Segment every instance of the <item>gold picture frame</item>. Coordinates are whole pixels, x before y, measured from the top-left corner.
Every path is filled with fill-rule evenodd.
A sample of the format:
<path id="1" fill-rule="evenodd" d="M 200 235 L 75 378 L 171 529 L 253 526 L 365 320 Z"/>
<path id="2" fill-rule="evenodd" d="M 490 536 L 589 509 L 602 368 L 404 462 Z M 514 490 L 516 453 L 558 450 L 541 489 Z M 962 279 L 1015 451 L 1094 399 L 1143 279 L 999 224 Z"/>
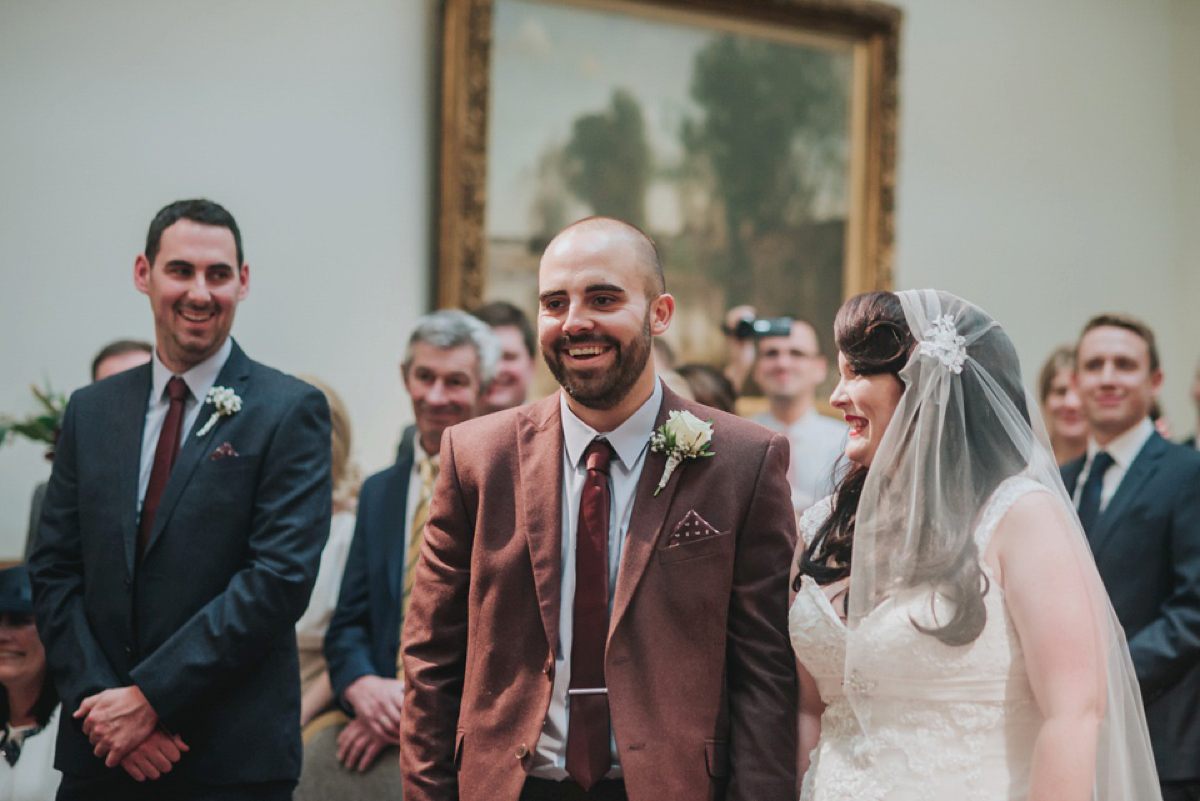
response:
<path id="1" fill-rule="evenodd" d="M 765 315 L 795 313 L 824 328 L 844 296 L 892 284 L 900 10 L 882 3 L 851 0 L 444 0 L 436 297 L 438 307 L 471 307 L 485 300 L 506 299 L 535 312 L 537 258 L 554 224 L 594 213 L 636 217 L 665 251 L 669 289 L 692 297 L 696 322 L 684 324 L 674 344 L 690 359 L 711 360 L 716 326 L 724 306 L 749 300 Z M 743 166 L 719 161 L 728 151 L 776 151 L 774 163 Z M 755 102 L 735 78 L 756 68 L 768 77 L 743 77 L 743 81 L 775 83 Z M 638 186 L 601 187 L 636 172 L 647 200 L 636 200 Z M 741 135 L 737 125 L 759 126 L 739 149 L 719 137 Z M 743 177 L 758 170 L 762 187 Z M 732 113 L 738 124 L 719 126 Z"/>

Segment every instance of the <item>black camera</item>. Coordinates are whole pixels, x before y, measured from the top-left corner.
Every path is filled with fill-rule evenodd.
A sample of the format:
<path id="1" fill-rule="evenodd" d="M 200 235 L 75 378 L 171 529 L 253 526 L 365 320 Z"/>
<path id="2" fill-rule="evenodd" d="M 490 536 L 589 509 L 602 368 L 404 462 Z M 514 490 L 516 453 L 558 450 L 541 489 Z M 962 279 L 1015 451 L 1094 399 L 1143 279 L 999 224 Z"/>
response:
<path id="1" fill-rule="evenodd" d="M 762 338 L 767 337 L 789 337 L 794 318 L 788 317 L 778 317 L 776 318 L 744 318 L 738 321 L 732 329 L 726 329 L 726 333 L 738 339 Z"/>

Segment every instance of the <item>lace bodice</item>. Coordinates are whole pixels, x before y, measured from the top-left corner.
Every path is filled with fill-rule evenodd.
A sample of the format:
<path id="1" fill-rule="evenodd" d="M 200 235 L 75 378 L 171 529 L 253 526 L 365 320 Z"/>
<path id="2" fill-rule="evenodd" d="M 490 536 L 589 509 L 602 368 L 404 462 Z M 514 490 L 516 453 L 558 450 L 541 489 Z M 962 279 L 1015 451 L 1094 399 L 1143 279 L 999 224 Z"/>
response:
<path id="1" fill-rule="evenodd" d="M 1041 720 L 1026 674 L 1023 653 L 1004 600 L 1003 590 L 983 566 L 991 585 L 984 599 L 988 619 L 979 637 L 967 646 L 949 646 L 915 628 L 914 621 L 926 627 L 948 620 L 949 602 L 925 588 L 915 588 L 888 599 L 863 619 L 851 635 L 818 585 L 806 576 L 789 613 L 790 636 L 798 659 L 814 678 L 826 707 L 821 720 L 821 736 L 800 796 L 804 801 L 933 799 L 937 801 L 1004 801 L 1026 797 L 1031 747 Z M 984 553 L 999 520 L 1019 497 L 1042 488 L 1034 482 L 1016 476 L 1003 483 L 992 496 L 974 534 L 980 555 Z M 801 533 L 807 543 L 832 509 L 828 498 L 807 511 L 800 520 Z M 845 667 L 848 637 L 865 644 L 858 671 L 847 677 Z M 844 690 L 849 681 L 856 691 L 853 708 Z"/>

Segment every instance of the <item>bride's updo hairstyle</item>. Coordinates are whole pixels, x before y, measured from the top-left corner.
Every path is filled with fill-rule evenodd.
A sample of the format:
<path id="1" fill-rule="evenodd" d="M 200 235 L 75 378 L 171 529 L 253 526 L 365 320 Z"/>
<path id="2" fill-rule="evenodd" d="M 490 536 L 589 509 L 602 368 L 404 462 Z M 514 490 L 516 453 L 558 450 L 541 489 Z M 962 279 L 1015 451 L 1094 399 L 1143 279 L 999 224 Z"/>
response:
<path id="1" fill-rule="evenodd" d="M 1026 468 L 1031 450 L 1027 409 L 1016 352 L 1005 331 L 980 309 L 967 305 L 956 322 L 959 331 L 971 332 L 965 367 L 981 380 L 956 380 L 957 389 L 941 408 L 942 448 L 936 455 L 942 475 L 954 476 L 966 490 L 947 493 L 935 477 L 892 475 L 896 463 L 913 464 L 905 454 L 921 447 L 922 437 L 914 430 L 882 432 L 891 442 L 889 463 L 874 462 L 884 506 L 874 511 L 884 530 L 904 527 L 916 537 L 893 555 L 894 576 L 901 586 L 935 585 L 940 596 L 950 602 L 953 612 L 944 625 L 930 628 L 913 625 L 948 645 L 965 645 L 977 639 L 987 621 L 983 598 L 989 590 L 973 535 L 984 507 L 1000 483 Z M 861 375 L 892 373 L 910 393 L 919 367 L 913 355 L 917 343 L 897 294 L 876 291 L 854 296 L 841 307 L 835 321 L 835 341 L 851 369 Z M 856 516 L 869 469 L 856 464 L 842 479 L 834 494 L 832 512 L 801 557 L 795 589 L 804 574 L 823 585 L 850 575 Z M 995 415 L 996 404 L 1010 408 L 1026 423 L 1019 431 L 1009 430 Z M 919 397 L 909 403 L 934 403 Z"/>
<path id="2" fill-rule="evenodd" d="M 844 303 L 834 319 L 835 342 L 850 368 L 859 375 L 890 374 L 900 383 L 900 372 L 907 362 L 915 341 L 906 323 L 901 303 L 894 293 L 882 291 L 871 291 L 854 296 Z M 846 578 L 850 574 L 854 524 L 858 505 L 868 471 L 867 467 L 852 463 L 834 492 L 832 513 L 820 527 L 801 557 L 798 574 L 794 581 L 794 590 L 799 590 L 802 577 L 809 574 L 821 586 Z"/>

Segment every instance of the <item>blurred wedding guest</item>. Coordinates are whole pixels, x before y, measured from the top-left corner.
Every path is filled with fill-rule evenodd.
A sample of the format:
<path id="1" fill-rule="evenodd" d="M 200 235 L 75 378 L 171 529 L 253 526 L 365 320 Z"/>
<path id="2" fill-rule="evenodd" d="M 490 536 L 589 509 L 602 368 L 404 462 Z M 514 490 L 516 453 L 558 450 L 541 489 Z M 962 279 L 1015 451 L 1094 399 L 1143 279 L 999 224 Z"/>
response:
<path id="1" fill-rule="evenodd" d="M 92 360 L 91 373 L 92 382 L 99 381 L 126 370 L 149 362 L 154 348 L 147 342 L 138 340 L 122 339 L 111 342 L 103 347 Z M 24 558 L 28 558 L 31 551 L 40 516 L 41 508 L 46 489 L 47 482 L 41 482 L 35 488 L 31 502 L 30 516 L 24 553 Z"/>
<path id="2" fill-rule="evenodd" d="M 500 343 L 501 355 L 494 379 L 488 387 L 480 414 L 484 414 L 521 405 L 527 401 L 530 387 L 536 368 L 534 332 L 527 317 L 516 305 L 502 301 L 494 301 L 472 310 L 472 314 L 488 325 Z"/>
<path id="3" fill-rule="evenodd" d="M 1041 368 L 1038 381 L 1038 396 L 1055 459 L 1059 465 L 1063 465 L 1083 455 L 1086 449 L 1087 437 L 1087 422 L 1083 415 L 1078 393 L 1073 383 L 1073 375 L 1075 367 L 1075 350 L 1073 346 L 1063 345 L 1054 350 Z"/>
<path id="4" fill-rule="evenodd" d="M 745 385 L 750 376 L 755 360 L 755 344 L 752 335 L 746 332 L 741 323 L 754 320 L 757 313 L 755 307 L 747 305 L 739 305 L 728 310 L 722 330 L 725 336 L 726 348 L 726 364 L 724 372 L 737 394 L 743 394 L 746 390 Z"/>
<path id="5" fill-rule="evenodd" d="M 1200 364 L 1198 362 L 1191 387 L 1191 395 L 1197 411 L 1197 432 L 1184 440 L 1183 444 L 1200 450 Z"/>
<path id="6" fill-rule="evenodd" d="M 795 319 L 786 335 L 761 336 L 756 339 L 756 358 L 752 376 L 768 399 L 769 410 L 750 418 L 755 422 L 786 436 L 790 443 L 790 461 L 788 473 L 794 509 L 800 513 L 831 492 L 836 483 L 835 470 L 845 447 L 847 428 L 844 423 L 820 414 L 816 408 L 816 392 L 828 373 L 826 359 L 821 353 L 815 329 L 807 322 Z"/>
<path id="7" fill-rule="evenodd" d="M 357 501 L 361 479 L 357 469 L 351 461 L 351 425 L 349 415 L 341 398 L 330 386 L 312 376 L 301 376 L 305 381 L 323 391 L 330 407 L 333 487 L 333 512 L 329 537 L 323 551 L 315 585 L 308 607 L 296 625 L 300 664 L 301 686 L 301 727 L 305 725 L 318 714 L 333 705 L 334 699 L 323 651 L 324 637 L 335 608 L 355 525 Z"/>
<path id="8" fill-rule="evenodd" d="M 91 373 L 93 382 L 102 380 L 116 374 L 149 362 L 153 353 L 153 348 L 150 343 L 138 340 L 122 339 L 109 343 L 100 350 L 93 359 Z"/>
<path id="9" fill-rule="evenodd" d="M 296 799 L 364 797 L 399 785 L 398 765 L 394 750 L 369 777 L 351 776 L 346 771 L 369 772 L 381 753 L 397 744 L 404 683 L 397 677 L 400 632 L 437 474 L 442 431 L 477 415 L 500 358 L 500 345 L 487 324 L 461 310 L 442 310 L 421 317 L 409 339 L 401 369 L 404 385 L 411 397 L 417 433 L 409 450 L 391 467 L 367 478 L 360 492 L 357 519 L 335 609 L 324 642 L 334 699 L 342 710 L 317 717 L 305 730 L 305 764 Z"/>
<path id="10" fill-rule="evenodd" d="M 651 342 L 655 373 L 663 382 L 667 386 L 681 396 L 689 400 L 694 400 L 690 384 L 675 370 L 676 360 L 674 351 L 666 341 L 660 337 L 654 337 Z"/>
<path id="11" fill-rule="evenodd" d="M 0 738 L 0 799 L 7 801 L 51 801 L 55 796 L 62 775 L 53 766 L 57 728 L 61 711 L 57 691 L 47 675 L 45 652 L 33 620 L 29 579 L 25 566 L 15 566 L 0 571 L 0 712 L 3 716 L 4 730 Z"/>
<path id="12" fill-rule="evenodd" d="M 737 395 L 727 376 L 720 370 L 709 365 L 694 363 L 678 366 L 676 372 L 688 383 L 693 399 L 702 404 L 730 413 L 735 413 Z"/>
<path id="13" fill-rule="evenodd" d="M 1102 579 L 1127 638 L 1130 654 L 1140 687 L 1164 801 L 1192 801 L 1200 796 L 1200 614 L 1200 453 L 1167 441 L 1155 429 L 1149 414 L 1164 379 L 1153 332 L 1145 323 L 1126 314 L 1103 314 L 1086 323 L 1076 350 L 1076 383 L 1089 434 L 1085 455 L 1061 468 L 1064 485 L 1071 492 Z"/>

